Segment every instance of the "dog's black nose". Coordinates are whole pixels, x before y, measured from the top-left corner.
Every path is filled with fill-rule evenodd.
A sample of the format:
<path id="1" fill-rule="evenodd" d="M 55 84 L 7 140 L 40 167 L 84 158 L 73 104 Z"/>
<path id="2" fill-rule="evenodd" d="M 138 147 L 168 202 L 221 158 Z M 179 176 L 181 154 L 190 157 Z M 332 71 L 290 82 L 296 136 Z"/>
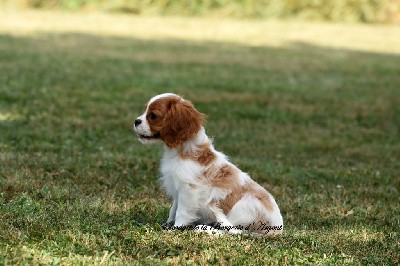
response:
<path id="1" fill-rule="evenodd" d="M 134 123 L 135 127 L 136 127 L 142 123 L 142 120 L 140 119 L 136 119 Z"/>

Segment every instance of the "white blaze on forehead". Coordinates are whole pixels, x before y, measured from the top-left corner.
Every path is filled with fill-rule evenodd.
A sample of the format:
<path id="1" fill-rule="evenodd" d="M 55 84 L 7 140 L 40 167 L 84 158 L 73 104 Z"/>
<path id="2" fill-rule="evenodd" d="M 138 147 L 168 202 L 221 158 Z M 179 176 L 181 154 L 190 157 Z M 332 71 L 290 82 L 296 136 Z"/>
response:
<path id="1" fill-rule="evenodd" d="M 150 99 L 150 100 L 147 106 L 148 106 L 155 101 L 162 98 L 169 97 L 177 97 L 181 98 L 181 97 L 175 94 L 171 93 L 162 93 L 164 94 L 157 95 Z"/>

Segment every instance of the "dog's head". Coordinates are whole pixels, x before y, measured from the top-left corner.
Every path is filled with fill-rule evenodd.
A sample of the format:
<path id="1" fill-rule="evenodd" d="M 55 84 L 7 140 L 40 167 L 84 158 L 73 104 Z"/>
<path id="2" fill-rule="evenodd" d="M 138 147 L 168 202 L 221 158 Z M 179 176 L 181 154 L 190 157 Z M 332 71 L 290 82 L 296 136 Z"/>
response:
<path id="1" fill-rule="evenodd" d="M 184 100 L 182 97 L 171 93 L 166 93 L 153 97 L 147 104 L 145 112 L 134 121 L 134 130 L 138 135 L 141 142 L 145 144 L 159 141 L 163 141 L 170 149 L 178 146 L 195 136 L 197 132 L 201 129 L 204 115 L 198 112 L 189 101 Z"/>

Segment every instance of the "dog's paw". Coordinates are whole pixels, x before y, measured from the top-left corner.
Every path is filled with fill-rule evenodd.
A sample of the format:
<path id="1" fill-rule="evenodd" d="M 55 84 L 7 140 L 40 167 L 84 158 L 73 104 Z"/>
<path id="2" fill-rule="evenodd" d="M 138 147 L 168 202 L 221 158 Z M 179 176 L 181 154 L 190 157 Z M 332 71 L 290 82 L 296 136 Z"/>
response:
<path id="1" fill-rule="evenodd" d="M 227 230 L 226 229 L 227 233 L 237 235 L 238 234 L 242 234 L 243 233 L 242 230 L 233 228 L 234 229 Z"/>
<path id="2" fill-rule="evenodd" d="M 224 231 L 216 229 L 214 227 L 207 225 L 197 225 L 194 230 L 197 233 L 206 233 L 210 235 L 214 235 L 219 236 L 225 233 L 224 232 Z"/>

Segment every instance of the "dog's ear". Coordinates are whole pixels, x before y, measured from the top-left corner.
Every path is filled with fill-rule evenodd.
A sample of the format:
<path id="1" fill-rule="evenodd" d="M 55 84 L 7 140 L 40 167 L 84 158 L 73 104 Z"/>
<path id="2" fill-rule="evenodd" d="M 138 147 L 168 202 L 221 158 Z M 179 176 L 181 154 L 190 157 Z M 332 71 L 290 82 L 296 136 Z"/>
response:
<path id="1" fill-rule="evenodd" d="M 169 104 L 167 113 L 163 120 L 162 128 L 160 132 L 160 136 L 167 146 L 171 148 L 177 147 L 185 142 L 195 135 L 201 128 L 204 119 L 204 115 L 197 111 L 190 102 L 179 99 L 175 100 L 177 101 L 171 101 Z"/>

